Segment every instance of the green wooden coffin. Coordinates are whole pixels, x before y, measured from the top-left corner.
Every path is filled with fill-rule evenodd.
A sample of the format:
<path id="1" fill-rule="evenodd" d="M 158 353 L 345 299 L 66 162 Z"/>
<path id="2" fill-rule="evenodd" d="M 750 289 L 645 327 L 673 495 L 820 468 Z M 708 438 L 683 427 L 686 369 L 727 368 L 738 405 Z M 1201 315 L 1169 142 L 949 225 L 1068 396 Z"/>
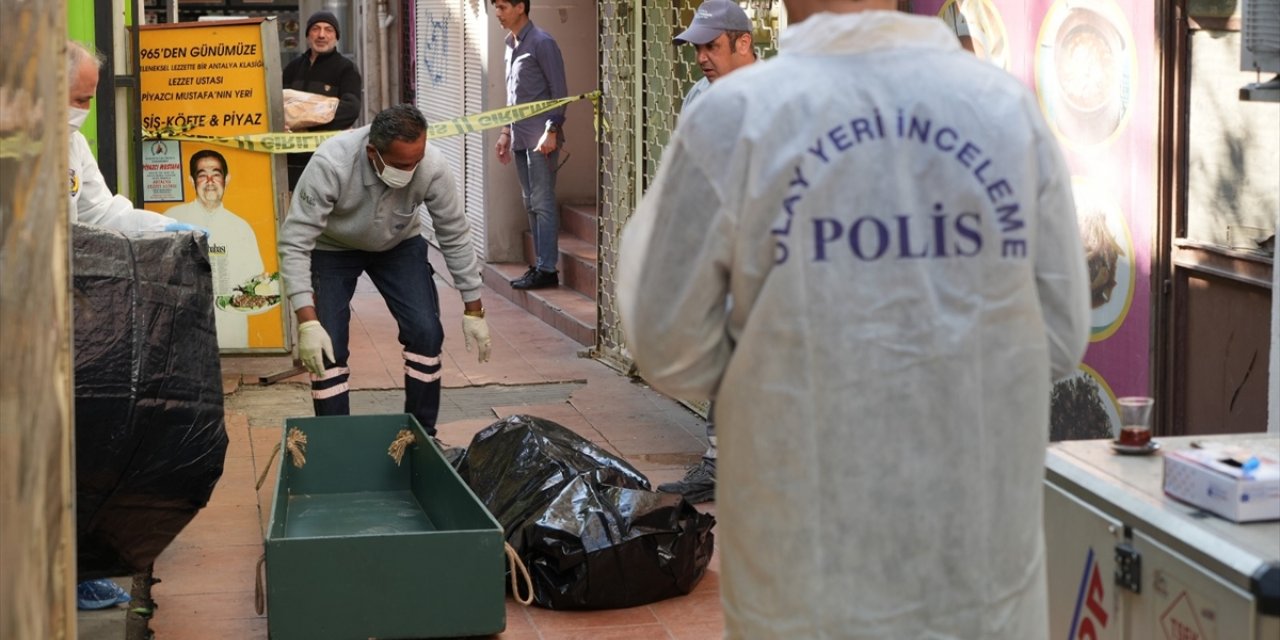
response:
<path id="1" fill-rule="evenodd" d="M 294 427 L 306 436 L 304 465 L 295 467 L 284 443 L 266 543 L 266 586 L 269 634 L 273 640 L 432 638 L 496 634 L 505 628 L 504 531 L 441 454 L 412 416 L 406 414 L 301 418 L 286 420 L 284 441 Z M 417 436 L 398 465 L 387 451 L 403 428 Z"/>

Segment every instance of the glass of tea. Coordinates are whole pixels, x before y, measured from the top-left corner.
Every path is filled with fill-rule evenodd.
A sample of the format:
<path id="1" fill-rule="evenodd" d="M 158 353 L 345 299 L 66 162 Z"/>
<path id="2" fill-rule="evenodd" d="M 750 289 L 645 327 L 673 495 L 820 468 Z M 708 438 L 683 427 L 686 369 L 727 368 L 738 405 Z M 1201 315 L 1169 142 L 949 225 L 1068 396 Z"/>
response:
<path id="1" fill-rule="evenodd" d="M 1151 430 L 1150 421 L 1154 401 L 1152 397 L 1131 396 L 1117 398 L 1121 428 L 1118 440 L 1119 444 L 1138 447 L 1147 446 L 1151 438 Z"/>

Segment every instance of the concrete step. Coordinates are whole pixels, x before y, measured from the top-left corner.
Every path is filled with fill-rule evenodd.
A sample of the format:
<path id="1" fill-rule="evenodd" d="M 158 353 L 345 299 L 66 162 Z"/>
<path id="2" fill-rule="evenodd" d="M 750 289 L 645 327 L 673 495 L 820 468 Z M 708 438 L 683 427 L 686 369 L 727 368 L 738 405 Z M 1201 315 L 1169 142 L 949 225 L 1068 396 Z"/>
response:
<path id="1" fill-rule="evenodd" d="M 564 285 L 554 289 L 516 290 L 511 288 L 510 281 L 522 276 L 529 266 L 524 264 L 508 263 L 487 263 L 483 270 L 483 281 L 490 289 L 524 309 L 544 322 L 585 346 L 595 346 L 596 314 L 596 300 Z"/>
<path id="2" fill-rule="evenodd" d="M 574 290 L 595 301 L 597 294 L 597 266 L 598 252 L 594 242 L 587 242 L 562 229 L 559 235 L 559 257 L 557 263 L 561 286 Z M 534 264 L 535 256 L 531 231 L 525 231 L 523 235 L 523 254 L 528 265 Z"/>
<path id="3" fill-rule="evenodd" d="M 525 264 L 492 263 L 485 266 L 483 277 L 487 286 L 548 324 L 582 344 L 589 346 L 595 346 L 598 242 L 598 215 L 595 203 L 565 204 L 561 207 L 557 268 L 560 280 L 560 288 L 527 291 L 513 290 L 510 281 L 523 275 L 528 266 L 535 262 L 532 235 L 527 229 L 522 236 Z"/>
<path id="4" fill-rule="evenodd" d="M 598 215 L 596 203 L 586 203 L 584 204 L 565 204 L 561 205 L 560 222 L 561 231 L 567 232 L 577 238 L 594 245 L 598 243 Z"/>

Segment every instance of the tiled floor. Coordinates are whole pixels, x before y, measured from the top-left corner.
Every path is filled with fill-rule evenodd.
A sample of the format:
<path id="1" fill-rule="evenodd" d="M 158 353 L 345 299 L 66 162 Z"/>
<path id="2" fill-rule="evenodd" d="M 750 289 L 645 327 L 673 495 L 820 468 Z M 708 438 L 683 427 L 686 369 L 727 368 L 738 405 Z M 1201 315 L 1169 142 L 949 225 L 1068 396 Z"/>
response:
<path id="1" fill-rule="evenodd" d="M 269 387 L 256 387 L 258 377 L 288 368 L 287 358 L 228 358 L 223 361 L 230 443 L 222 477 L 209 504 L 155 562 L 153 596 L 157 606 L 150 627 L 158 640 L 267 639 L 267 616 L 255 613 L 255 578 L 278 460 L 273 464 L 260 491 L 254 487 L 281 435 L 281 419 L 294 415 L 310 415 L 305 377 L 296 376 Z M 460 332 L 461 304 L 456 293 L 441 284 L 441 313 L 446 332 L 443 379 L 447 401 L 450 389 L 488 385 L 524 385 L 576 381 L 565 403 L 490 407 L 494 416 L 443 421 L 438 428 L 444 442 L 463 445 L 494 418 L 521 412 L 553 420 L 627 458 L 656 484 L 681 477 L 685 465 L 694 463 L 703 449 L 703 421 L 680 405 L 580 354 L 581 346 L 492 293 L 484 298 L 493 339 L 492 361 L 483 365 L 465 350 Z M 705 639 L 721 637 L 723 624 L 718 596 L 718 553 L 697 588 L 689 595 L 631 609 L 569 613 L 522 606 L 507 598 L 507 629 L 497 637 L 503 640 L 646 639 Z M 363 280 L 353 303 L 351 383 L 354 390 L 402 388 L 402 361 L 394 323 L 373 286 Z M 714 513 L 714 503 L 698 507 Z M 509 403 L 511 394 L 500 394 Z"/>

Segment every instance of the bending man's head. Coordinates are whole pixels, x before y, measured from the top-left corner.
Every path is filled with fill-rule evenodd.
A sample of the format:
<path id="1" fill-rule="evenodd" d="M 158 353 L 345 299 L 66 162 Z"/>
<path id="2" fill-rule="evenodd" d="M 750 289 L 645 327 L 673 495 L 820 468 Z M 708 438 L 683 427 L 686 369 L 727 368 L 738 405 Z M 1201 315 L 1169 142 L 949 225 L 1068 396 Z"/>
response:
<path id="1" fill-rule="evenodd" d="M 211 149 L 204 149 L 193 154 L 189 162 L 190 177 L 196 194 L 196 199 L 207 209 L 211 210 L 221 206 L 225 192 L 226 185 L 229 180 L 228 167 L 225 158 L 218 152 Z"/>
<path id="2" fill-rule="evenodd" d="M 377 114 L 370 125 L 369 140 L 366 151 L 372 165 L 380 173 L 388 166 L 404 171 L 413 171 L 425 155 L 427 121 L 420 111 L 412 104 L 399 104 L 386 109 Z"/>

